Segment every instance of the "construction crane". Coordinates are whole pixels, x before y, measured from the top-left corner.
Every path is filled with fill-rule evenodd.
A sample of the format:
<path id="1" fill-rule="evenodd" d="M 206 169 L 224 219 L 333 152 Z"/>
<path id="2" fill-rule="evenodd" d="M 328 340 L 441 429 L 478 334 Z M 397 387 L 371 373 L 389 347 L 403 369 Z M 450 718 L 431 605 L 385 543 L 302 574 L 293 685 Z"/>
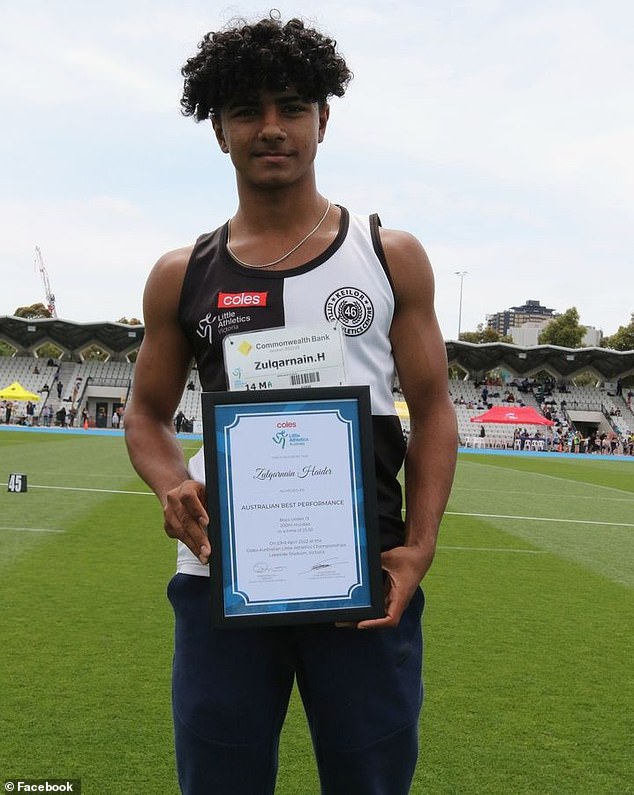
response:
<path id="1" fill-rule="evenodd" d="M 40 272 L 45 292 L 47 307 L 52 317 L 56 318 L 57 316 L 55 301 L 55 297 L 51 290 L 48 274 L 44 263 L 40 248 L 36 245 L 35 250 L 36 255 L 35 264 Z"/>

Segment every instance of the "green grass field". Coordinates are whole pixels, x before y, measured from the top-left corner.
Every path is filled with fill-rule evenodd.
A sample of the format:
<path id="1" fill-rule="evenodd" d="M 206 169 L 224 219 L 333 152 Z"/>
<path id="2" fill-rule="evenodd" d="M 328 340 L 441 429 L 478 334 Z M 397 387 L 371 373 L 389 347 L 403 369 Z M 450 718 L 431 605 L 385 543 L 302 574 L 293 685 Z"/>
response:
<path id="1" fill-rule="evenodd" d="M 415 795 L 634 794 L 634 590 L 634 461 L 462 454 L 434 565 L 425 582 L 426 702 L 421 721 L 421 761 L 412 791 Z M 176 795 L 169 690 L 173 616 L 163 592 L 174 568 L 175 546 L 162 532 L 159 504 L 129 467 L 122 437 L 2 431 L 0 437 L 1 708 L 0 783 L 11 778 L 81 778 L 85 795 Z M 278 794 L 318 795 L 319 789 L 301 705 L 294 696 L 282 740 Z M 11 472 L 28 474 L 28 492 L 8 493 L 6 483 Z M 188 454 L 198 443 L 185 440 Z"/>

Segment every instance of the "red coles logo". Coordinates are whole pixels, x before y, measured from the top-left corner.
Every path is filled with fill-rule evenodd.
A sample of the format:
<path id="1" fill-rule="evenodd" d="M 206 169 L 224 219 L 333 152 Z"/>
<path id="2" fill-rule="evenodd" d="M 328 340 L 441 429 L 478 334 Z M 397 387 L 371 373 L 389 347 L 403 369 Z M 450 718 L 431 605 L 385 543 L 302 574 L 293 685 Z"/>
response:
<path id="1" fill-rule="evenodd" d="M 223 309 L 253 307 L 266 307 L 268 292 L 251 292 L 229 293 L 220 292 L 218 296 L 217 307 Z"/>

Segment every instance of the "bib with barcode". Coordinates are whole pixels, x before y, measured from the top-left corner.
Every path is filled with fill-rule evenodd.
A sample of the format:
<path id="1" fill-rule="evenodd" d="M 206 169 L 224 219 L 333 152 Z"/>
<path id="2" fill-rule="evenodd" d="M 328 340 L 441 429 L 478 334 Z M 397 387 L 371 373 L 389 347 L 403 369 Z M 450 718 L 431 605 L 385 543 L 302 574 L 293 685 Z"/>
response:
<path id="1" fill-rule="evenodd" d="M 346 384 L 343 344 L 343 337 L 339 324 L 324 323 L 233 334 L 226 336 L 223 343 L 223 353 L 229 391 L 280 389 L 311 386 L 340 386 Z"/>

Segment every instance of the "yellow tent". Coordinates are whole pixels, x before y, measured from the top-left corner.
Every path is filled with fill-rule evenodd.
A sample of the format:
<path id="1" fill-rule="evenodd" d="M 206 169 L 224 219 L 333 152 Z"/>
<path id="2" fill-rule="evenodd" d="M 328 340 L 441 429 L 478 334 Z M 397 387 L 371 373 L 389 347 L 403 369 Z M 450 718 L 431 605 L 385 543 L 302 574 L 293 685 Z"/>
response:
<path id="1" fill-rule="evenodd" d="M 41 397 L 36 394 L 28 391 L 17 382 L 13 382 L 13 383 L 1 390 L 0 391 L 0 399 L 4 400 L 27 401 L 39 401 Z"/>

